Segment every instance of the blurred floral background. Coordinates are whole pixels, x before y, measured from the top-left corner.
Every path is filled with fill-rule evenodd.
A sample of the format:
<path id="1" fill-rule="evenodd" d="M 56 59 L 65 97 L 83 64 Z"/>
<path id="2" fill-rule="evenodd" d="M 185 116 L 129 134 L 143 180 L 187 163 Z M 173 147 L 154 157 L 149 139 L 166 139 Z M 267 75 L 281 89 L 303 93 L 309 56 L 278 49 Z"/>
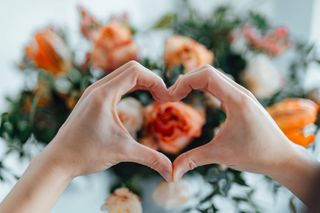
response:
<path id="1" fill-rule="evenodd" d="M 1 74 L 0 83 L 0 179 L 0 199 L 2 199 L 23 172 L 29 160 L 49 142 L 75 105 L 86 87 L 128 61 L 137 60 L 162 77 L 168 86 L 174 83 L 178 75 L 185 73 L 203 64 L 212 64 L 233 79 L 251 90 L 275 120 L 288 138 L 318 155 L 317 135 L 319 127 L 318 114 L 320 99 L 320 57 L 318 45 L 320 41 L 319 19 L 320 1 L 273 1 L 269 0 L 249 1 L 151 1 L 144 0 L 134 1 L 75 1 L 61 2 L 29 0 L 22 2 L 11 1 L 2 4 L 0 22 L 2 29 L 0 57 Z M 132 164 L 120 164 L 107 172 L 75 179 L 55 207 L 54 212 L 98 212 L 102 211 L 123 212 L 128 208 L 132 212 L 176 212 L 294 212 L 302 206 L 288 191 L 264 176 L 238 172 L 221 165 L 206 166 L 195 170 L 183 180 L 172 185 L 161 181 L 157 175 L 145 167 Z M 139 91 L 128 95 L 118 104 L 118 115 L 128 130 L 140 143 L 163 152 L 173 159 L 182 152 L 205 143 L 216 133 L 224 119 L 218 100 L 203 93 L 193 92 L 183 102 L 159 104 L 154 103 L 148 93 Z M 122 202 L 122 197 L 128 197 L 128 202 Z"/>

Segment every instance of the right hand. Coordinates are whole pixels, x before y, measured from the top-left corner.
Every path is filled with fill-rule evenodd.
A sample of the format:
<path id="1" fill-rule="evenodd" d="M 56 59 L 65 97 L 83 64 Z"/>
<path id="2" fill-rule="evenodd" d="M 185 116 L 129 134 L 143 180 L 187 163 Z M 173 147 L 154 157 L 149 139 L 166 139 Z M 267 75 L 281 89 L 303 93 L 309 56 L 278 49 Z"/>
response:
<path id="1" fill-rule="evenodd" d="M 174 171 L 174 179 L 178 179 L 186 172 L 196 167 L 208 164 L 224 164 L 231 168 L 238 170 L 261 173 L 268 175 L 295 191 L 300 195 L 304 193 L 305 189 L 301 186 L 301 182 L 308 181 L 310 182 L 318 164 L 303 148 L 292 143 L 283 133 L 271 117 L 252 94 L 248 90 L 237 84 L 222 73 L 207 64 L 197 70 L 188 73 L 180 77 L 175 84 L 169 89 L 169 93 L 175 101 L 180 100 L 190 93 L 192 89 L 202 90 L 209 93 L 219 99 L 226 114 L 226 119 L 220 128 L 216 136 L 208 143 L 202 146 L 189 151 L 179 156 L 173 163 Z M 295 173 L 304 173 L 301 175 Z"/>

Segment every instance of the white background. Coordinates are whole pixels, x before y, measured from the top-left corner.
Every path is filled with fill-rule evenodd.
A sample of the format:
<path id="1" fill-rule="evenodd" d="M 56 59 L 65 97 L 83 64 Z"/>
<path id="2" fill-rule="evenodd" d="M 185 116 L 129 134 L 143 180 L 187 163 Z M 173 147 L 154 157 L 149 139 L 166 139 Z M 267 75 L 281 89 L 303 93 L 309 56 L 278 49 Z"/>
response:
<path id="1" fill-rule="evenodd" d="M 111 14 L 115 14 L 121 12 L 128 12 L 134 25 L 142 29 L 151 25 L 159 16 L 167 11 L 178 9 L 173 6 L 176 1 L 170 0 L 116 0 L 91 0 L 87 1 L 81 0 L 6 0 L 0 0 L 0 113 L 6 109 L 4 97 L 7 95 L 13 95 L 17 93 L 22 86 L 22 75 L 15 69 L 15 64 L 21 56 L 23 47 L 30 38 L 34 31 L 49 24 L 53 24 L 66 27 L 70 33 L 72 39 L 76 40 L 78 31 L 78 14 L 76 8 L 77 5 L 84 5 L 93 13 L 101 19 L 106 18 Z M 221 1 L 197 0 L 199 1 L 191 1 L 204 12 L 208 12 L 212 5 L 218 4 L 221 2 L 231 2 L 237 9 L 253 7 L 269 15 L 273 22 L 279 25 L 287 25 L 295 36 L 307 40 L 320 41 L 320 0 L 272 0 L 268 1 L 256 0 Z M 99 208 L 104 198 L 107 187 L 108 180 L 105 174 L 99 174 L 84 178 L 80 178 L 71 186 L 59 201 L 54 212 L 99 212 Z M 0 200 L 2 200 L 14 183 L 0 184 Z M 14 159 L 9 162 L 13 166 L 15 170 L 21 173 L 25 167 L 25 163 L 19 166 Z M 319 78 L 313 77 L 309 79 L 308 84 L 311 85 L 320 83 Z M 3 149 L 3 141 L 0 141 L 0 156 Z M 317 72 L 319 67 L 314 67 L 313 72 Z"/>

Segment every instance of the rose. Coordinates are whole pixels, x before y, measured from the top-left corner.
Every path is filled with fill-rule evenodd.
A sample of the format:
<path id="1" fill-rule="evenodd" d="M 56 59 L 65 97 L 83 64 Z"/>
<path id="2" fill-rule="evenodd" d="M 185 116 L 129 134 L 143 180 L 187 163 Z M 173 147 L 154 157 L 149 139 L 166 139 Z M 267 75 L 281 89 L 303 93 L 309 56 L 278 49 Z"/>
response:
<path id="1" fill-rule="evenodd" d="M 265 55 L 259 54 L 249 59 L 248 64 L 246 68 L 241 77 L 243 81 L 251 92 L 258 98 L 267 98 L 271 96 L 281 89 L 284 84 L 284 80 L 280 72 L 275 68 L 270 59 Z"/>
<path id="2" fill-rule="evenodd" d="M 169 37 L 166 41 L 164 55 L 164 60 L 166 68 L 170 70 L 176 66 L 183 65 L 187 72 L 205 64 L 212 64 L 214 60 L 214 54 L 203 45 L 190 38 L 182 36 L 174 35 L 176 36 Z"/>
<path id="3" fill-rule="evenodd" d="M 187 204 L 193 196 L 193 193 L 191 189 L 191 183 L 183 179 L 174 182 L 170 182 L 162 181 L 157 185 L 153 193 L 152 197 L 156 204 L 166 209 L 170 209 L 177 208 L 181 207 Z"/>
<path id="4" fill-rule="evenodd" d="M 37 67 L 43 69 L 51 74 L 56 75 L 64 73 L 68 71 L 71 67 L 71 54 L 64 41 L 52 28 L 47 28 L 38 32 L 33 36 L 33 40 L 25 47 L 25 53 L 27 58 Z"/>
<path id="5" fill-rule="evenodd" d="M 129 97 L 123 99 L 118 103 L 117 112 L 118 110 L 118 115 L 123 124 L 131 135 L 132 137 L 136 138 L 136 135 L 137 131 L 141 129 L 143 125 L 143 108 L 140 102 L 133 98 Z"/>
<path id="6" fill-rule="evenodd" d="M 312 101 L 307 99 L 292 98 L 290 99 L 286 99 L 280 102 L 273 105 L 267 109 L 270 114 L 276 122 L 280 128 L 290 140 L 297 144 L 301 145 L 306 147 L 314 141 L 315 137 L 314 133 L 307 133 L 305 130 L 312 125 L 313 125 L 317 118 L 318 105 Z"/>
<path id="7" fill-rule="evenodd" d="M 123 64 L 131 60 L 135 60 L 138 58 L 137 47 L 136 43 L 133 41 L 131 31 L 126 24 L 114 21 L 107 25 L 100 27 L 93 41 L 93 47 L 91 59 L 94 66 L 102 69 L 107 72 L 110 72 L 119 67 Z"/>
<path id="8" fill-rule="evenodd" d="M 191 106 L 180 102 L 169 102 L 165 103 L 155 103 L 149 106 L 145 110 L 145 136 L 140 142 L 150 147 L 161 150 L 168 153 L 176 154 L 189 144 L 194 138 L 200 136 L 202 126 L 205 120 L 203 114 Z"/>
<path id="9" fill-rule="evenodd" d="M 142 208 L 140 198 L 135 194 L 131 192 L 130 192 L 128 188 L 119 188 L 114 191 L 106 200 L 102 207 L 102 210 L 106 210 L 110 213 L 142 213 Z"/>

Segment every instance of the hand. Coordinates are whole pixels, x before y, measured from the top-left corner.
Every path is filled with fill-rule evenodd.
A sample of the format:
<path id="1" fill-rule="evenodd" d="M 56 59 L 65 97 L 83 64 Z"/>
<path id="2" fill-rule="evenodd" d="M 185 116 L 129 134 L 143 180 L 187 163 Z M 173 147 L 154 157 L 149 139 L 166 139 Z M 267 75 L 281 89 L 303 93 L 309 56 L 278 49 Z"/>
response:
<path id="1" fill-rule="evenodd" d="M 54 156 L 53 158 L 73 176 L 83 175 L 104 170 L 112 166 L 121 162 L 134 162 L 145 165 L 157 171 L 167 180 L 171 180 L 172 165 L 169 159 L 161 153 L 140 144 L 133 139 L 121 122 L 117 114 L 117 104 L 123 95 L 138 89 L 145 89 L 150 91 L 156 101 L 168 101 L 168 93 L 165 85 L 160 77 L 145 68 L 136 62 L 129 62 L 86 89 L 84 93 L 69 117 L 54 139 L 48 146 L 45 151 L 48 156 Z"/>
<path id="2" fill-rule="evenodd" d="M 0 212 L 10 212 L 14 213 L 31 212 L 49 212 L 57 199 L 74 177 L 104 170 L 120 162 L 135 162 L 148 166 L 157 171 L 167 180 L 171 180 L 172 174 L 172 165 L 169 159 L 161 153 L 137 143 L 129 134 L 118 117 L 117 112 L 117 103 L 125 93 L 140 89 L 146 89 L 150 91 L 156 101 L 169 101 L 168 92 L 164 83 L 159 77 L 136 62 L 129 62 L 89 87 L 82 96 L 67 120 L 61 128 L 55 138 L 49 144 L 40 155 L 33 159 L 25 173 L 7 197 L 0 205 Z"/>
<path id="3" fill-rule="evenodd" d="M 234 169 L 239 170 L 261 173 L 271 176 L 286 186 L 302 198 L 306 195 L 306 184 L 301 184 L 306 182 L 310 183 L 316 173 L 319 164 L 302 148 L 289 141 L 269 115 L 250 92 L 227 77 L 222 73 L 208 65 L 182 76 L 177 81 L 169 90 L 169 92 L 174 100 L 179 100 L 184 98 L 193 89 L 198 89 L 211 94 L 218 98 L 222 102 L 222 107 L 226 114 L 226 120 L 220 128 L 217 134 L 209 143 L 185 153 L 179 156 L 173 163 L 174 171 L 174 179 L 178 179 L 186 172 L 196 167 L 212 163 L 223 164 Z"/>

